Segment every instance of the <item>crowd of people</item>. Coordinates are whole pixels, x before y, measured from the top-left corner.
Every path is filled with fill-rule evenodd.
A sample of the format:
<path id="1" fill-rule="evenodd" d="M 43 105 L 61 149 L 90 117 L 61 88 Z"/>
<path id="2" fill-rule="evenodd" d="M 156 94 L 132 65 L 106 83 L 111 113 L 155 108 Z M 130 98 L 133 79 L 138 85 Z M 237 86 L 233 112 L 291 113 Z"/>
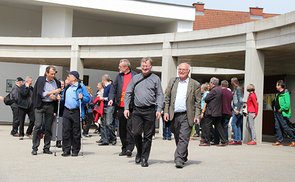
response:
<path id="1" fill-rule="evenodd" d="M 174 155 L 174 161 L 177 168 L 183 168 L 185 163 L 188 159 L 188 143 L 195 136 L 199 136 L 201 131 L 201 138 L 199 146 L 205 146 L 216 145 L 222 147 L 229 145 L 242 145 L 243 114 L 246 118 L 246 127 L 251 137 L 251 141 L 246 144 L 251 145 L 256 145 L 255 119 L 258 114 L 258 105 L 254 84 L 249 84 L 246 89 L 249 94 L 247 102 L 243 101 L 244 94 L 237 78 L 231 78 L 232 91 L 227 80 L 223 80 L 219 86 L 219 78 L 212 77 L 209 83 L 202 84 L 188 76 L 191 70 L 190 64 L 184 63 L 178 65 L 178 76 L 170 79 L 164 95 L 160 78 L 151 72 L 153 61 L 149 56 L 141 59 L 141 74 L 131 70 L 130 60 L 124 59 L 120 60 L 118 68 L 119 73 L 113 82 L 108 74 L 102 76 L 102 81 L 97 84 L 97 92 L 93 94 L 90 86 L 86 86 L 81 83 L 80 76 L 77 71 L 68 71 L 67 80 L 57 80 L 55 76 L 57 70 L 52 65 L 46 68 L 45 75 L 38 77 L 33 89 L 33 81 L 29 76 L 24 80 L 20 77 L 16 78 L 16 83 L 11 92 L 13 120 L 11 135 L 18 136 L 21 141 L 24 137 L 24 122 L 26 113 L 30 121 L 25 135 L 32 139 L 32 155 L 37 155 L 42 135 L 42 124 L 45 130 L 43 153 L 52 154 L 50 147 L 51 140 L 56 141 L 56 147 L 62 147 L 62 156 L 78 156 L 81 149 L 82 136 L 91 137 L 89 130 L 94 122 L 97 126 L 97 130 L 100 130 L 101 138 L 97 142 L 99 146 L 117 145 L 116 128 L 122 144 L 119 156 L 131 157 L 135 146 L 137 150 L 135 162 L 143 167 L 147 167 L 155 128 L 155 121 L 163 117 L 163 140 L 170 140 L 173 132 L 176 148 Z M 279 80 L 276 85 L 278 92 L 274 101 L 274 107 L 275 125 L 278 142 L 272 145 L 278 146 L 283 144 L 282 130 L 285 130 L 292 140 L 291 146 L 295 146 L 295 137 L 287 124 L 291 115 L 289 90 L 285 89 L 283 81 Z M 233 132 L 233 140 L 229 142 L 228 139 L 231 134 L 228 129 L 231 117 L 231 124 Z M 116 126 L 116 117 L 118 121 L 118 126 Z M 81 125 L 85 120 L 85 127 Z"/>

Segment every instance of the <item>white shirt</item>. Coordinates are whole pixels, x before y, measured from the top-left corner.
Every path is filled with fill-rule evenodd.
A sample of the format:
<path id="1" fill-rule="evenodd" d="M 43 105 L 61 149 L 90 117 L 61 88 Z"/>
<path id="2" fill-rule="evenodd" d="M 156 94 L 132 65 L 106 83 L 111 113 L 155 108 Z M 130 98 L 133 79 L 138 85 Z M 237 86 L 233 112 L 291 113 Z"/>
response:
<path id="1" fill-rule="evenodd" d="M 189 76 L 187 79 L 182 82 L 179 78 L 179 82 L 178 84 L 176 96 L 174 110 L 175 113 L 184 112 L 186 112 L 187 108 L 186 107 L 186 97 L 188 85 L 189 80 Z"/>

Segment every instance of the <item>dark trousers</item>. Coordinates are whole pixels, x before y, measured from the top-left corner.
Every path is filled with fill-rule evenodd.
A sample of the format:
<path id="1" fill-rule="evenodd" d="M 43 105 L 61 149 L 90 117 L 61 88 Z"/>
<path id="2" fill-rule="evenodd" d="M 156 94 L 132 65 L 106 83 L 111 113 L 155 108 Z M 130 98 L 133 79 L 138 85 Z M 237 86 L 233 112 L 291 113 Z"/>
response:
<path id="1" fill-rule="evenodd" d="M 63 152 L 68 153 L 72 150 L 73 155 L 74 154 L 78 154 L 80 150 L 81 146 L 81 137 L 80 114 L 80 110 L 78 109 L 73 110 L 69 110 L 66 108 L 64 109 L 63 118 L 63 125 L 62 148 Z"/>
<path id="2" fill-rule="evenodd" d="M 173 120 L 171 121 L 170 128 L 175 137 L 176 149 L 174 156 L 174 161 L 177 162 L 185 162 L 187 161 L 188 151 L 188 146 L 191 132 L 192 128 L 189 124 L 186 112 L 182 113 L 175 113 L 174 116 Z"/>
<path id="3" fill-rule="evenodd" d="M 155 123 L 156 115 L 155 107 L 151 107 L 145 108 L 134 107 L 132 118 L 132 123 L 135 142 L 137 150 L 137 157 L 141 157 L 141 159 L 146 159 L 148 161 L 151 148 L 152 140 L 152 136 Z M 144 132 L 144 137 L 142 140 L 142 132 Z"/>
<path id="4" fill-rule="evenodd" d="M 125 152 L 128 150 L 133 151 L 134 147 L 134 139 L 132 131 L 132 119 L 131 121 L 132 116 L 132 112 L 130 110 L 130 114 L 128 119 L 126 119 L 123 112 L 124 112 L 124 107 L 118 107 L 118 111 L 119 125 L 119 134 L 122 145 L 122 151 Z"/>
<path id="5" fill-rule="evenodd" d="M 85 129 L 83 134 L 89 134 L 89 130 L 91 126 L 93 121 L 94 121 L 93 114 L 94 113 L 87 113 L 86 116 L 86 124 Z"/>
<path id="6" fill-rule="evenodd" d="M 26 134 L 30 135 L 32 134 L 33 126 L 34 128 L 35 117 L 34 110 L 32 106 L 31 107 L 27 109 L 21 108 L 17 109 L 19 110 L 19 121 L 20 125 L 19 132 L 20 135 L 18 136 L 24 136 L 24 131 L 25 115 L 27 114 L 29 118 L 30 122 L 29 121 L 29 125 L 27 129 Z"/>
<path id="7" fill-rule="evenodd" d="M 221 122 L 221 117 L 217 117 L 205 116 L 205 121 L 203 125 L 205 134 L 205 138 L 204 142 L 208 144 L 210 144 L 210 126 L 211 128 L 213 123 L 215 128 L 215 129 L 221 141 L 221 143 L 227 143 L 227 140 L 225 138 L 224 131 Z"/>
<path id="8" fill-rule="evenodd" d="M 12 129 L 11 133 L 9 134 L 13 135 L 18 133 L 19 119 L 19 114 L 18 107 L 11 107 L 12 112 L 13 116 Z"/>
<path id="9" fill-rule="evenodd" d="M 41 128 L 43 120 L 43 117 L 45 117 L 45 128 L 44 145 L 44 149 L 49 149 L 52 135 L 52 131 L 51 131 L 53 119 L 54 109 L 54 105 L 51 101 L 51 103 L 42 102 L 41 106 L 39 108 L 35 108 L 35 127 L 33 133 L 33 144 L 32 149 L 37 151 L 40 144 L 41 134 Z"/>

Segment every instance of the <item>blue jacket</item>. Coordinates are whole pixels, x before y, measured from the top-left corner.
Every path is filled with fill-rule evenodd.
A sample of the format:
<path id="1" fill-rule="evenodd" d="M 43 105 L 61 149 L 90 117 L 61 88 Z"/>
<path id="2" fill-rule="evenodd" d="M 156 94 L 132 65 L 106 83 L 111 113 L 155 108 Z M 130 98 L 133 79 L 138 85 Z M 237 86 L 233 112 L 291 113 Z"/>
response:
<path id="1" fill-rule="evenodd" d="M 87 91 L 87 89 L 84 84 L 78 83 L 78 87 L 76 91 L 76 98 L 78 106 L 80 107 L 79 99 L 78 94 L 78 93 L 82 93 L 83 97 L 81 105 L 82 105 L 81 108 L 82 117 L 84 120 L 85 116 L 85 113 L 84 108 L 85 104 L 86 104 L 90 101 L 90 97 Z M 64 93 L 63 91 L 62 100 L 63 102 L 65 99 L 65 94 L 67 90 L 70 85 L 66 85 L 68 86 L 66 87 Z"/>

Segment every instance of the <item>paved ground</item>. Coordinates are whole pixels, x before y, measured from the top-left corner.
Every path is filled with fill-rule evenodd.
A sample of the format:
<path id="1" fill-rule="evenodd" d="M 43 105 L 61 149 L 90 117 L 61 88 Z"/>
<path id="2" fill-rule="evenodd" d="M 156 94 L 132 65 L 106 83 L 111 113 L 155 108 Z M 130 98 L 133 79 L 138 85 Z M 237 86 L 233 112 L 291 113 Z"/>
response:
<path id="1" fill-rule="evenodd" d="M 284 143 L 287 146 L 275 147 L 270 145 L 272 144 L 264 141 L 262 145 L 252 146 L 243 145 L 241 146 L 229 146 L 221 148 L 216 146 L 206 147 L 199 147 L 199 138 L 191 142 L 189 146 L 189 160 L 183 169 L 176 169 L 173 160 L 173 156 L 175 148 L 174 140 L 170 141 L 163 140 L 158 136 L 153 140 L 152 149 L 149 161 L 150 167 L 144 168 L 134 163 L 135 151 L 130 158 L 118 156 L 121 145 L 119 141 L 116 146 L 99 146 L 94 142 L 99 139 L 99 135 L 95 135 L 91 138 L 83 138 L 84 156 L 75 157 L 61 157 L 62 149 L 57 149 L 57 156 L 45 154 L 42 154 L 43 140 L 38 152 L 38 156 L 32 156 L 31 151 L 32 141 L 27 136 L 22 142 L 16 137 L 9 136 L 11 125 L 0 125 L 0 141 L 1 146 L 0 155 L 0 181 L 106 181 L 292 181 L 292 175 L 295 167 L 294 163 L 295 159 L 295 147 L 288 147 L 289 141 Z M 267 140 L 275 140 L 271 135 Z M 54 147 L 50 148 L 54 153 Z"/>

